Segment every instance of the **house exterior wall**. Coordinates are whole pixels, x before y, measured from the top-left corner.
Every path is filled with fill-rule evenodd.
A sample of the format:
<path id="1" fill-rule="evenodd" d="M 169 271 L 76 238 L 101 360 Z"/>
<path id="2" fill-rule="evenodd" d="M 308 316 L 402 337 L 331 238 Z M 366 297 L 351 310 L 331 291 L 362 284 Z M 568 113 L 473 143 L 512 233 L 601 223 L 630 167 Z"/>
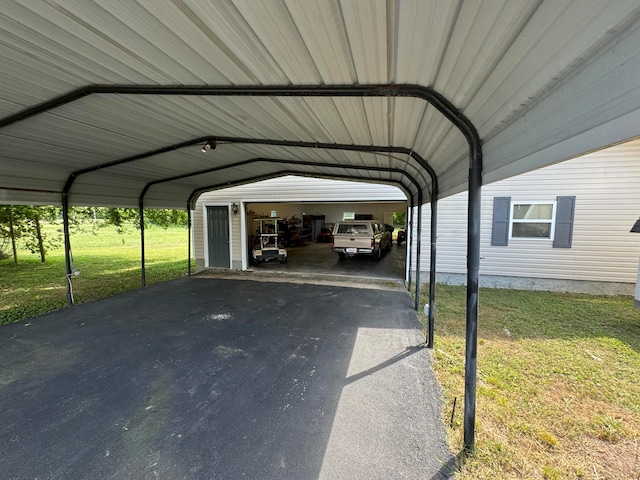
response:
<path id="1" fill-rule="evenodd" d="M 226 199 L 224 200 L 214 198 L 210 201 L 199 203 L 192 213 L 192 236 L 193 252 L 196 262 L 196 271 L 203 270 L 208 263 L 208 253 L 205 248 L 206 228 L 205 215 L 206 207 L 211 206 L 223 206 L 228 208 L 230 225 L 229 229 L 231 238 L 241 239 L 241 220 L 239 214 L 233 214 L 231 207 L 233 202 Z M 241 246 L 230 242 L 230 254 L 231 268 L 239 268 L 239 262 L 241 262 Z"/>
<path id="2" fill-rule="evenodd" d="M 637 275 L 638 257 L 640 253 L 640 235 L 628 233 L 640 213 L 640 140 L 631 142 L 491 184 L 482 187 L 481 250 L 480 273 L 481 285 L 608 293 L 632 294 Z M 534 202 L 555 201 L 558 196 L 575 196 L 575 208 L 571 248 L 553 248 L 551 240 L 510 238 L 507 246 L 491 246 L 493 197 L 510 197 L 512 202 Z M 466 270 L 467 192 L 438 201 L 437 280 L 452 283 L 466 283 Z M 423 246 L 421 257 L 421 272 L 429 273 L 429 250 Z M 423 238 L 428 238 L 430 210 L 426 205 L 423 209 Z"/>

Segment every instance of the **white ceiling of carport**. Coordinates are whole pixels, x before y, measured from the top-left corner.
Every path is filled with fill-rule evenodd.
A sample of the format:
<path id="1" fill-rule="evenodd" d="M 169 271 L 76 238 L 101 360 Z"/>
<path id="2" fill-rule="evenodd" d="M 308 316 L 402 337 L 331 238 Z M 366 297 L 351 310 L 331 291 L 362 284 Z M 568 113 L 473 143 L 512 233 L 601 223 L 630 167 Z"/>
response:
<path id="1" fill-rule="evenodd" d="M 94 85 L 292 86 L 413 84 L 432 88 L 444 96 L 475 125 L 483 142 L 485 181 L 494 181 L 640 135 L 640 4 L 635 0 L 387 0 L 267 0 L 59 1 L 4 2 L 0 11 L 0 120 L 83 87 Z M 436 109 L 417 98 L 190 96 L 95 94 L 0 128 L 0 202 L 50 202 L 62 189 L 70 173 L 207 135 L 262 139 L 402 147 L 419 153 L 436 171 L 442 196 L 466 189 L 469 159 L 465 138 Z M 336 164 L 335 168 L 263 162 L 152 185 L 145 197 L 146 206 L 184 208 L 190 192 L 203 187 L 235 182 L 288 169 L 307 175 L 342 175 L 377 181 L 401 181 L 413 195 L 417 190 L 404 174 L 346 169 L 345 165 L 400 168 L 419 182 L 426 202 L 430 186 L 428 175 L 405 154 L 378 154 L 267 145 L 223 144 L 204 155 L 198 145 L 78 176 L 70 191 L 70 203 L 137 206 L 141 191 L 148 182 L 259 157 Z"/>

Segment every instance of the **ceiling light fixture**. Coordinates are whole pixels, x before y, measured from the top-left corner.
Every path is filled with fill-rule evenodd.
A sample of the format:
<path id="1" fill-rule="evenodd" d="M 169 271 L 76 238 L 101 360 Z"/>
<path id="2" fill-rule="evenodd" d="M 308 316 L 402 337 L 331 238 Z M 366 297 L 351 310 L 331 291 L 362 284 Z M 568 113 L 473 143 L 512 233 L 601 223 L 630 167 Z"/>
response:
<path id="1" fill-rule="evenodd" d="M 214 141 L 209 141 L 202 147 L 201 152 L 204 153 L 205 153 L 211 149 L 215 149 L 217 145 L 218 144 Z"/>

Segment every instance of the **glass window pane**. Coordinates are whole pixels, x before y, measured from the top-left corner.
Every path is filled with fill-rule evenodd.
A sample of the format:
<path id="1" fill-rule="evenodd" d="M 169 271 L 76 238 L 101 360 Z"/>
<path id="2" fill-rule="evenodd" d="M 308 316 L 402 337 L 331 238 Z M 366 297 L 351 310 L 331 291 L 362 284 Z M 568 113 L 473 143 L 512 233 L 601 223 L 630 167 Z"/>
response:
<path id="1" fill-rule="evenodd" d="M 363 234 L 368 234 L 368 229 L 366 224 L 348 223 L 339 224 L 337 233 L 342 234 L 350 234 L 354 235 Z"/>
<path id="2" fill-rule="evenodd" d="M 514 204 L 513 211 L 513 220 L 522 219 L 540 219 L 551 220 L 553 211 L 553 204 Z"/>
<path id="3" fill-rule="evenodd" d="M 512 230 L 512 237 L 529 238 L 550 238 L 550 223 L 535 223 L 531 222 L 523 223 L 514 222 Z"/>

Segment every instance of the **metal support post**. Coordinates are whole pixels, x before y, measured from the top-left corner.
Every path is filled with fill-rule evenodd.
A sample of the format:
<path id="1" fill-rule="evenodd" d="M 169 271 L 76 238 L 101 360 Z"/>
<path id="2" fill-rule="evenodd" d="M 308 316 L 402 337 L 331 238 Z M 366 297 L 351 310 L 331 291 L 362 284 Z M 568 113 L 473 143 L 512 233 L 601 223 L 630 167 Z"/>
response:
<path id="1" fill-rule="evenodd" d="M 144 235 L 145 231 L 144 222 L 144 215 L 143 200 L 140 198 L 139 205 L 140 228 L 141 244 L 141 286 L 144 287 L 146 286 L 146 279 L 145 256 L 145 240 Z"/>
<path id="2" fill-rule="evenodd" d="M 421 235 L 422 200 L 422 193 L 420 190 L 418 193 L 418 210 L 417 227 L 416 250 L 416 280 L 415 303 L 415 310 L 418 311 L 419 309 L 420 293 L 420 270 L 421 260 L 420 256 L 421 252 Z"/>
<path id="3" fill-rule="evenodd" d="M 464 449 L 470 452 L 474 450 L 475 434 L 477 355 L 477 337 L 479 282 L 480 242 L 481 192 L 482 175 L 480 159 L 472 151 L 472 159 L 469 171 L 468 229 L 467 280 L 466 338 L 465 373 L 465 400 L 464 423 Z"/>
<path id="4" fill-rule="evenodd" d="M 63 232 L 64 236 L 65 262 L 67 286 L 67 305 L 69 306 L 73 305 L 73 299 L 71 283 L 71 277 L 72 273 L 71 264 L 71 249 L 70 240 L 69 217 L 69 209 L 68 194 L 63 192 L 62 197 Z"/>
<path id="5" fill-rule="evenodd" d="M 408 210 L 407 214 L 406 229 L 406 237 L 405 244 L 406 252 L 405 257 L 408 258 L 408 277 L 407 290 L 410 291 L 412 282 L 412 255 L 413 233 L 413 225 L 414 205 L 412 204 Z"/>
<path id="6" fill-rule="evenodd" d="M 191 210 L 189 205 L 187 205 L 187 218 L 188 240 L 188 276 L 191 276 L 191 235 L 192 221 Z"/>
<path id="7" fill-rule="evenodd" d="M 435 312 L 435 296 L 436 274 L 436 252 L 437 230 L 437 192 L 434 190 L 431 197 L 430 241 L 430 268 L 429 291 L 428 329 L 427 346 L 429 348 L 433 348 L 434 344 Z"/>

